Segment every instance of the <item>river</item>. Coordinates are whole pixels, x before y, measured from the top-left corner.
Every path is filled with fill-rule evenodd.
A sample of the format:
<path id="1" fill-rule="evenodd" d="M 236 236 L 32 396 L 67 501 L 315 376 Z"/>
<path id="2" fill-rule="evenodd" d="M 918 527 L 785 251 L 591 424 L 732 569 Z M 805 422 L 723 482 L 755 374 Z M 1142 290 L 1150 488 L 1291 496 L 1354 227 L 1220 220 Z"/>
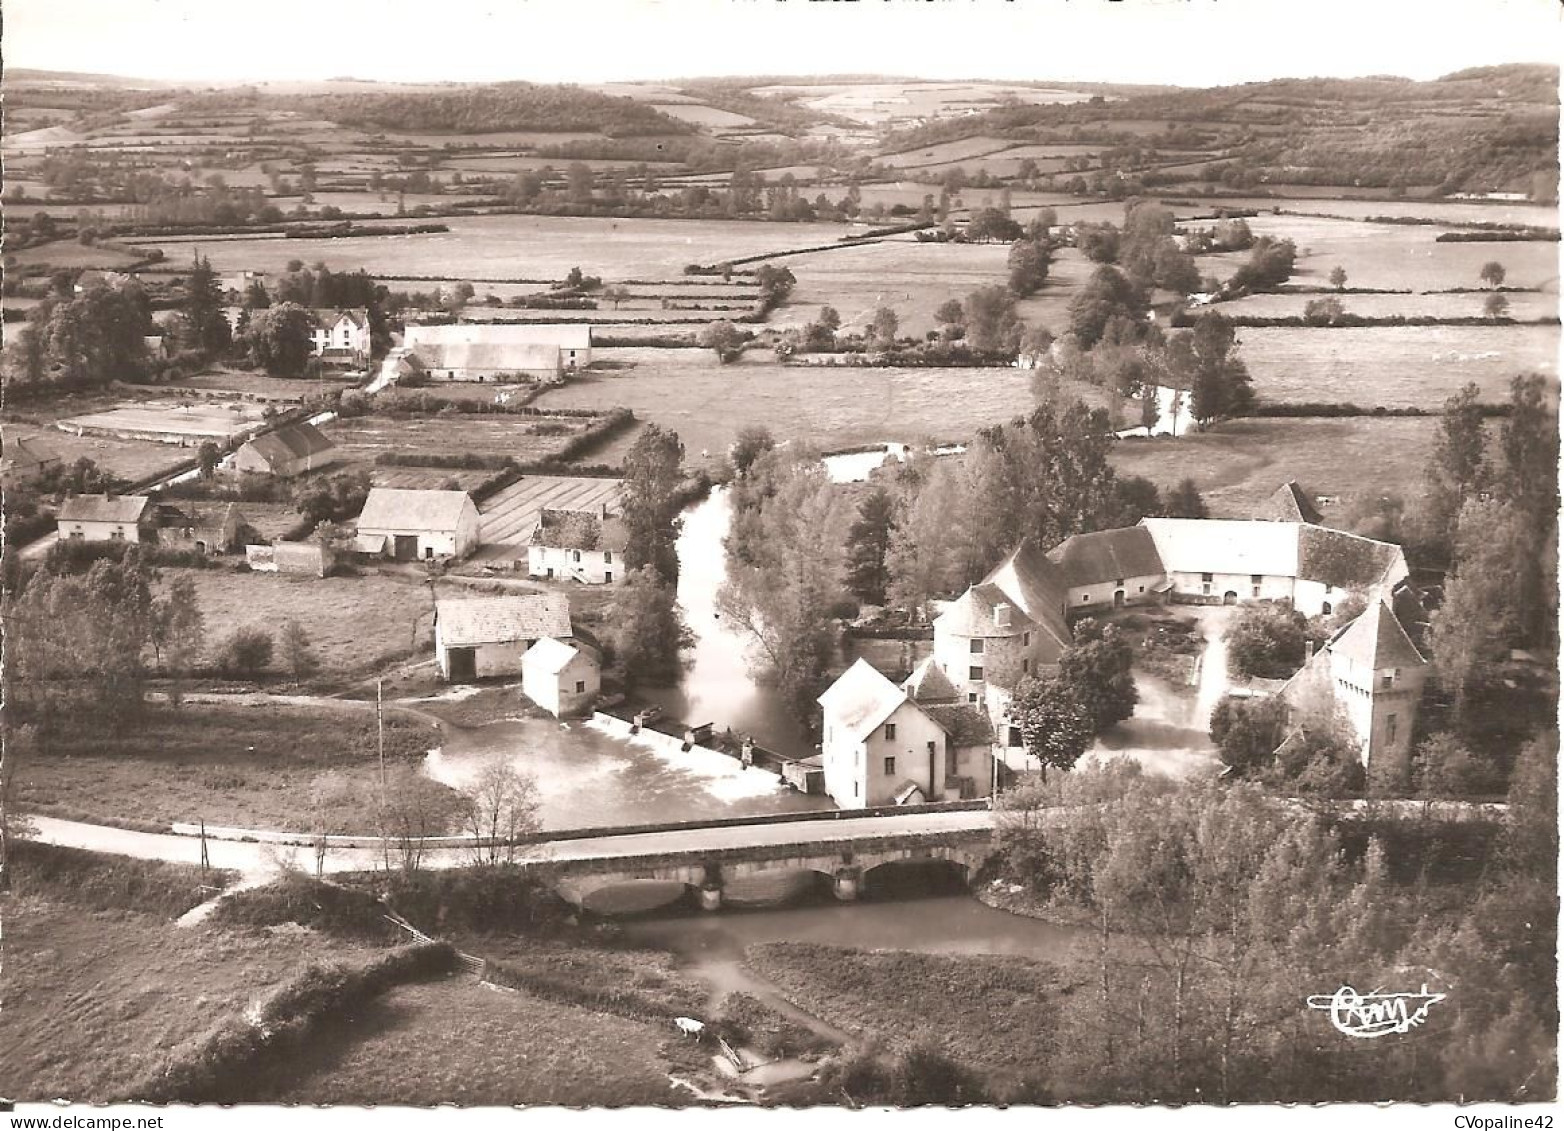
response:
<path id="1" fill-rule="evenodd" d="M 589 723 L 532 718 L 501 721 L 470 729 L 450 728 L 444 748 L 428 760 L 430 776 L 458 788 L 469 785 L 484 764 L 505 757 L 538 780 L 542 821 L 546 828 L 574 828 L 833 808 L 830 798 L 798 794 L 767 773 L 745 768 L 731 758 L 694 751 L 683 754 L 608 735 Z M 796 756 L 809 755 L 815 748 L 774 689 L 752 677 L 750 639 L 717 608 L 717 594 L 726 578 L 725 539 L 733 513 L 729 492 L 720 487 L 685 511 L 677 549 L 681 567 L 677 597 L 695 639 L 680 684 L 651 694 L 670 717 L 750 734 L 759 744 Z M 1140 701 L 1134 717 L 1101 737 L 1088 757 L 1132 756 L 1152 771 L 1180 776 L 1211 771 L 1217 764 L 1207 731 L 1210 710 L 1227 686 L 1222 626 L 1230 609 L 1192 609 L 1207 639 L 1197 689 L 1176 688 L 1153 676 L 1137 674 Z M 852 654 L 867 654 L 878 666 L 910 668 L 930 651 L 927 642 L 856 641 Z M 829 457 L 826 465 L 837 482 L 860 481 L 884 460 L 904 455 L 899 445 L 887 445 L 884 451 Z"/>

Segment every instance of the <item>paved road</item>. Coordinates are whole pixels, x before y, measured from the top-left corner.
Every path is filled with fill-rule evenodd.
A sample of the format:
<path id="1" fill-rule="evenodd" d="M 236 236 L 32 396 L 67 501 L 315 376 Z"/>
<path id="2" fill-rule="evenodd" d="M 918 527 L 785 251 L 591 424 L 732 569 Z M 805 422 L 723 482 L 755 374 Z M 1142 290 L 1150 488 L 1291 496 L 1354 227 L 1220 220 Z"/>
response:
<path id="1" fill-rule="evenodd" d="M 781 822 L 707 829 L 684 829 L 616 835 L 568 837 L 530 848 L 529 857 L 559 861 L 634 858 L 667 853 L 828 842 L 848 842 L 878 836 L 984 830 L 992 827 L 993 813 L 987 810 Z M 191 836 L 137 832 L 39 816 L 33 819 L 39 841 L 142 858 L 188 863 L 200 863 L 200 838 Z M 314 850 L 308 845 L 207 839 L 209 864 L 251 875 L 275 873 L 289 867 L 308 871 L 314 868 Z M 359 842 L 359 846 L 330 848 L 324 866 L 327 871 L 351 871 L 378 868 L 383 855 L 377 844 Z M 441 868 L 470 863 L 474 857 L 470 846 L 427 848 L 423 859 L 428 867 Z"/>

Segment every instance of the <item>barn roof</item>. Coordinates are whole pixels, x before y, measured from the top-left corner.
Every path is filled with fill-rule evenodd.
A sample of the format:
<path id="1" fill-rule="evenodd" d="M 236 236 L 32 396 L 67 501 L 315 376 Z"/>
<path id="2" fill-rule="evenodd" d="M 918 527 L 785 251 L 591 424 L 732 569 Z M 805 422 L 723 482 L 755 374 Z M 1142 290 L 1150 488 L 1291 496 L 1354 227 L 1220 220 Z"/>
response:
<path id="1" fill-rule="evenodd" d="M 818 698 L 827 721 L 842 727 L 859 742 L 874 730 L 900 706 L 908 701 L 906 693 L 861 657 Z"/>
<path id="2" fill-rule="evenodd" d="M 983 580 L 996 586 L 1052 637 L 1062 649 L 1072 638 L 1062 609 L 1068 598 L 1068 587 L 1057 566 L 1028 539 L 1024 541 Z"/>
<path id="3" fill-rule="evenodd" d="M 1253 520 L 1148 518 L 1141 523 L 1150 532 L 1165 570 L 1170 573 L 1213 573 L 1286 577 L 1298 577 L 1298 524 Z"/>
<path id="4" fill-rule="evenodd" d="M 590 325 L 579 323 L 461 323 L 434 325 L 410 324 L 405 329 L 404 343 L 409 347 L 431 344 L 468 343 L 540 344 L 573 350 L 588 350 L 592 344 L 592 329 Z"/>
<path id="5" fill-rule="evenodd" d="M 551 637 L 546 637 L 536 641 L 526 652 L 522 661 L 524 666 L 550 674 L 557 674 L 565 669 L 581 652 L 578 648 Z"/>
<path id="6" fill-rule="evenodd" d="M 6 472 L 29 472 L 59 461 L 59 457 L 53 454 L 33 438 L 18 437 L 4 439 L 3 466 Z"/>
<path id="7" fill-rule="evenodd" d="M 562 593 L 551 592 L 518 596 L 436 600 L 436 616 L 442 642 L 449 647 L 531 640 L 536 641 L 546 637 L 570 637 L 572 633 L 568 598 Z"/>
<path id="8" fill-rule="evenodd" d="M 231 516 L 237 524 L 242 524 L 244 520 L 235 502 L 230 501 L 216 503 L 186 502 L 159 505 L 158 510 L 160 522 L 165 525 L 180 527 L 186 526 L 199 529 L 211 529 L 226 528 Z"/>
<path id="9" fill-rule="evenodd" d="M 1296 480 L 1289 480 L 1267 499 L 1264 512 L 1260 517 L 1277 521 L 1316 523 L 1321 521 L 1320 514 Z"/>
<path id="10" fill-rule="evenodd" d="M 1298 537 L 1298 577 L 1344 588 L 1371 586 L 1381 583 L 1401 552 L 1400 548 L 1392 544 L 1329 528 L 1311 525 L 1300 525 Z"/>
<path id="11" fill-rule="evenodd" d="M 58 521 L 89 522 L 106 522 L 134 524 L 139 522 L 150 501 L 147 496 L 118 496 L 94 494 L 70 496 L 63 503 L 58 513 Z"/>
<path id="12" fill-rule="evenodd" d="M 462 514 L 470 499 L 466 492 L 457 490 L 406 489 L 376 487 L 371 489 L 357 521 L 359 531 L 454 531 L 458 525 Z"/>
<path id="13" fill-rule="evenodd" d="M 359 329 L 367 329 L 369 325 L 367 309 L 360 308 L 353 309 L 319 309 L 313 312 L 319 326 L 324 329 L 334 328 L 336 324 L 345 319 Z"/>
<path id="14" fill-rule="evenodd" d="M 1163 574 L 1164 568 L 1151 534 L 1145 527 L 1135 526 L 1074 535 L 1066 539 L 1046 555 L 1069 586 L 1078 587 L 1112 582 L 1119 579 Z"/>
<path id="15" fill-rule="evenodd" d="M 304 420 L 259 435 L 248 441 L 245 447 L 273 467 L 293 460 L 322 454 L 334 450 L 335 445 L 314 425 Z"/>

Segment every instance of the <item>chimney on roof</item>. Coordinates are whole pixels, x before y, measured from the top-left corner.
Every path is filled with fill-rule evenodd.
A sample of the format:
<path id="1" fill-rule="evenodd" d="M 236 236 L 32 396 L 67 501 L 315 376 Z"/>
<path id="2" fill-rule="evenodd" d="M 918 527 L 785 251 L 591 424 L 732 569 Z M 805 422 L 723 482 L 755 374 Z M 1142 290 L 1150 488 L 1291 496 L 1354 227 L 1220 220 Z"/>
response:
<path id="1" fill-rule="evenodd" d="M 993 609 L 993 620 L 996 627 L 1008 629 L 1011 625 L 1011 606 L 1006 603 L 997 603 Z"/>
<path id="2" fill-rule="evenodd" d="M 606 521 L 609 517 L 609 506 L 606 500 L 599 504 L 598 511 L 598 518 L 602 521 Z"/>

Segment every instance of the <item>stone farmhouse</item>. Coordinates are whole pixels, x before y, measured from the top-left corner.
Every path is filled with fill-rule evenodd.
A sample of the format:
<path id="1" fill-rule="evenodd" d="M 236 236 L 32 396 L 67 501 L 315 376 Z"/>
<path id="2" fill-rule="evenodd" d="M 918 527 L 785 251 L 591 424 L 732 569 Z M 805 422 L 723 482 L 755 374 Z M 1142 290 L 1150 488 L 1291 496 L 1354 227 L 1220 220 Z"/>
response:
<path id="1" fill-rule="evenodd" d="M 57 513 L 57 540 L 148 542 L 156 541 L 155 511 L 147 496 L 120 496 L 107 493 L 67 497 Z"/>
<path id="2" fill-rule="evenodd" d="M 372 353 L 371 330 L 367 310 L 315 311 L 316 325 L 311 334 L 313 355 L 321 359 L 322 364 L 330 366 L 359 367 L 366 365 Z"/>
<path id="3" fill-rule="evenodd" d="M 51 468 L 61 466 L 61 459 L 31 438 L 5 437 L 3 450 L 0 454 L 0 476 L 8 483 L 22 483 L 36 478 Z"/>
<path id="4" fill-rule="evenodd" d="M 822 757 L 826 791 L 842 809 L 962 799 L 990 795 L 993 782 L 992 729 L 984 713 L 959 701 L 956 689 L 931 659 L 921 664 L 901 686 L 892 682 L 861 657 L 818 700 L 823 710 Z"/>
<path id="5" fill-rule="evenodd" d="M 1280 693 L 1300 719 L 1320 704 L 1340 711 L 1356 732 L 1365 766 L 1375 757 L 1405 758 L 1428 666 L 1415 641 L 1421 614 L 1401 547 L 1283 516 L 1314 513 L 1294 483 L 1286 485 L 1272 501 L 1276 520 L 1145 519 L 1137 526 L 1073 536 L 1046 553 L 1025 541 L 979 582 L 941 608 L 935 619 L 932 663 L 912 675 L 921 686 L 938 674 L 953 703 L 979 714 L 987 721 L 992 758 L 1010 767 L 1024 766 L 1022 734 L 1008 718 L 1010 698 L 1021 677 L 1051 674 L 1071 639 L 1070 620 L 1079 614 L 1157 602 L 1227 605 L 1285 602 L 1308 616 L 1327 615 L 1352 594 L 1367 598 L 1368 609 L 1326 642 Z M 873 728 L 887 724 L 926 743 L 931 725 L 910 720 L 932 702 L 908 691 L 906 707 L 893 698 L 889 679 L 871 680 L 861 660 L 821 697 L 827 740 L 821 745 L 827 789 L 842 804 L 877 804 L 896 792 L 883 769 L 876 777 L 866 759 L 878 752 Z"/>
<path id="6" fill-rule="evenodd" d="M 255 437 L 240 447 L 234 456 L 233 465 L 239 471 L 289 478 L 325 467 L 338 460 L 338 449 L 316 426 L 307 422 L 297 422 Z"/>
<path id="7" fill-rule="evenodd" d="M 471 553 L 478 543 L 479 515 L 471 498 L 465 491 L 400 489 L 376 487 L 371 489 L 356 524 L 355 550 L 377 556 L 391 557 L 398 561 L 460 559 Z"/>
<path id="8" fill-rule="evenodd" d="M 591 585 L 611 584 L 624 576 L 624 552 L 628 542 L 628 530 L 622 519 L 609 516 L 605 505 L 598 513 L 555 510 L 543 510 L 528 547 L 529 576 L 546 579 L 568 579 Z"/>

